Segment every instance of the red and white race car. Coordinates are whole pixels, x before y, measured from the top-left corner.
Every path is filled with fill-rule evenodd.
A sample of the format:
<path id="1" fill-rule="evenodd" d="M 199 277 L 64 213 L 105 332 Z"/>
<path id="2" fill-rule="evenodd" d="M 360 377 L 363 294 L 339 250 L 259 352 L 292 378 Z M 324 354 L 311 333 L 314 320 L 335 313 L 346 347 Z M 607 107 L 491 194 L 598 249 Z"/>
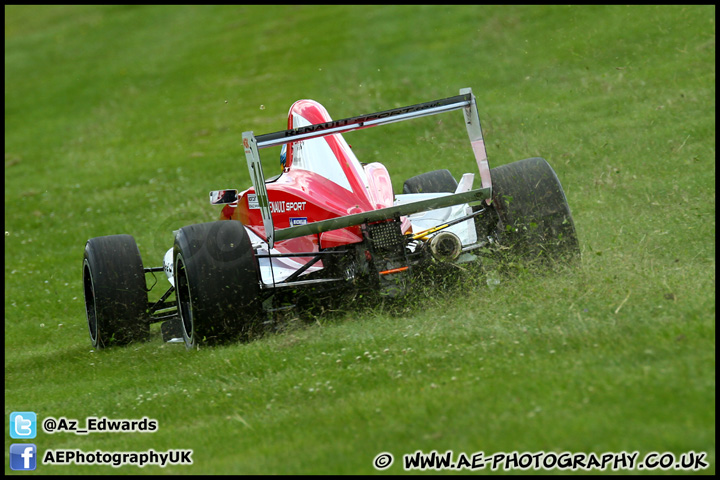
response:
<path id="1" fill-rule="evenodd" d="M 147 339 L 152 323 L 161 322 L 164 340 L 184 342 L 188 348 L 236 337 L 281 310 L 304 307 L 322 299 L 339 299 L 342 293 L 364 292 L 385 297 L 403 296 L 418 275 L 447 273 L 443 266 L 481 261 L 480 251 L 495 246 L 509 249 L 519 255 L 554 260 L 580 254 L 572 217 L 562 188 L 554 171 L 543 158 L 532 158 L 489 169 L 475 98 L 469 87 L 457 96 L 334 121 L 323 106 L 314 100 L 299 100 L 290 107 L 287 130 L 258 136 L 246 131 L 242 139 L 253 186 L 242 192 L 232 189 L 210 192 L 210 203 L 223 206 L 219 221 L 185 226 L 176 232 L 174 246 L 167 251 L 162 267 L 144 268 L 137 245 L 130 235 L 114 235 L 88 239 L 83 260 L 83 280 L 88 324 L 93 347 L 100 348 Z M 395 195 L 387 168 L 380 163 L 361 164 L 344 138 L 342 133 L 462 109 L 481 187 L 474 189 L 475 173 L 465 173 L 458 182 L 446 169 L 421 174 L 405 181 L 402 194 Z M 265 179 L 258 150 L 281 145 L 282 174 Z M 171 286 L 157 302 L 148 302 L 145 274 L 163 270 Z"/>

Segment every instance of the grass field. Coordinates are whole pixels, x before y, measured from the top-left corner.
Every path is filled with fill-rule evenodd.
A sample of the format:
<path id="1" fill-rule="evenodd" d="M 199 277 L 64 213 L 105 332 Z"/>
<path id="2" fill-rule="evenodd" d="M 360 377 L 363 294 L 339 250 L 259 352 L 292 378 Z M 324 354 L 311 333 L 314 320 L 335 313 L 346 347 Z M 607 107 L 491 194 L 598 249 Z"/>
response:
<path id="1" fill-rule="evenodd" d="M 193 450 L 191 466 L 37 466 L 37 474 L 374 474 L 373 458 L 382 451 L 394 454 L 395 462 L 385 473 L 403 473 L 402 455 L 417 452 L 633 452 L 707 452 L 705 473 L 715 473 L 715 6 L 321 6 L 125 6 L 5 6 L 5 472 L 9 474 L 9 413 L 34 410 L 39 417 L 153 418 L 160 424 L 157 433 L 37 434 L 38 451 L 67 448 L 89 451 Z M 207 191 L 219 188 L 246 188 L 250 183 L 240 138 L 245 129 L 260 134 L 284 129 L 289 104 L 302 97 L 321 101 L 335 119 L 456 95 L 462 87 L 474 88 L 492 166 L 541 155 L 557 170 L 573 212 L 584 258 L 580 266 L 537 275 L 518 266 L 492 290 L 481 276 L 464 276 L 461 287 L 433 290 L 399 313 L 378 305 L 355 305 L 307 323 L 289 321 L 284 331 L 246 343 L 187 352 L 183 346 L 163 344 L 158 333 L 147 343 L 99 352 L 91 350 L 83 304 L 80 261 L 87 238 L 127 232 L 135 237 L 146 265 L 159 265 L 177 227 L 216 219 L 220 210 L 207 204 Z M 399 193 L 406 177 L 446 167 L 457 177 L 475 168 L 460 112 L 346 134 L 360 160 L 384 162 Z M 264 153 L 266 175 L 276 167 L 276 152 Z"/>

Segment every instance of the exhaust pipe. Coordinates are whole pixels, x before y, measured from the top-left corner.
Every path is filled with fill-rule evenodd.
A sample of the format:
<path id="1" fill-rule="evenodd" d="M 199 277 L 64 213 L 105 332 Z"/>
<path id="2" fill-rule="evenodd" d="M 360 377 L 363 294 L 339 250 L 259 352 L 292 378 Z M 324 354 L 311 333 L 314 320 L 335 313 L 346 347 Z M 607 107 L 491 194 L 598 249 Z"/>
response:
<path id="1" fill-rule="evenodd" d="M 433 236 L 430 241 L 430 249 L 433 256 L 439 260 L 444 261 L 452 261 L 459 257 L 462 251 L 462 244 L 458 236 L 451 232 L 446 231 L 442 231 Z"/>

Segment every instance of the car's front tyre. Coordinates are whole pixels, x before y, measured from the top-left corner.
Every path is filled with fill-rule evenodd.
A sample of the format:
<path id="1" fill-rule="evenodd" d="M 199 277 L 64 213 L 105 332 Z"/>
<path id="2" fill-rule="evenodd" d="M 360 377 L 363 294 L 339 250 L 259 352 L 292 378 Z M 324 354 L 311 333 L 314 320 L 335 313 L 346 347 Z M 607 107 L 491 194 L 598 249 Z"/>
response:
<path id="1" fill-rule="evenodd" d="M 403 187 L 403 194 L 428 193 L 454 193 L 458 186 L 457 182 L 448 169 L 442 169 L 424 173 L 410 178 L 405 181 Z"/>

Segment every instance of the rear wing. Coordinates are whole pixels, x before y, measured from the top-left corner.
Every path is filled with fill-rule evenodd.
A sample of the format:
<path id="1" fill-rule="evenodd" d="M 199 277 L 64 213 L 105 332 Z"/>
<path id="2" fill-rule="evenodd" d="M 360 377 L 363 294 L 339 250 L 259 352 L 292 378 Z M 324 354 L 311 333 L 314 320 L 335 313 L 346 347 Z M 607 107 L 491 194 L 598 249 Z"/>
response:
<path id="1" fill-rule="evenodd" d="M 251 179 L 257 196 L 269 248 L 273 248 L 274 242 L 380 220 L 474 201 L 484 200 L 489 203 L 492 192 L 489 166 L 475 98 L 470 87 L 459 90 L 461 95 L 400 108 L 307 126 L 256 136 L 251 131 L 243 133 L 243 143 Z M 261 149 L 333 134 L 342 133 L 446 112 L 463 109 L 466 126 L 471 145 L 479 170 L 482 188 L 468 192 L 381 209 L 277 230 L 274 229 L 262 167 L 258 151 Z"/>

